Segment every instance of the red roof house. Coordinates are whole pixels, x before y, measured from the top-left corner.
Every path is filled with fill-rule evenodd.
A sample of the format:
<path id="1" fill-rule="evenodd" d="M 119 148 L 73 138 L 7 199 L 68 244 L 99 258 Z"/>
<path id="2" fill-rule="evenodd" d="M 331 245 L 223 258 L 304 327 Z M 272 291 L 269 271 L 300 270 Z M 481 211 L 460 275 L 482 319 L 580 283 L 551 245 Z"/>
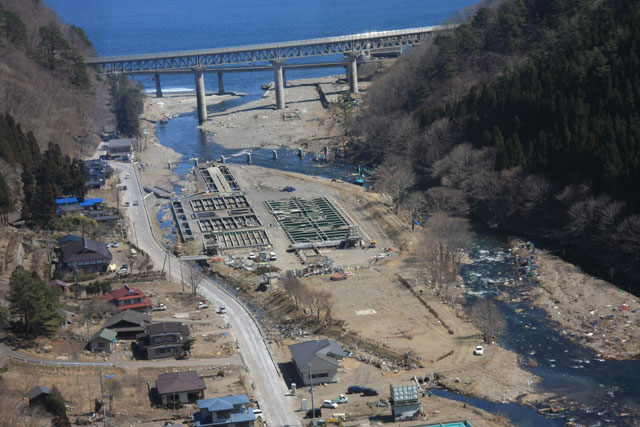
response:
<path id="1" fill-rule="evenodd" d="M 124 284 L 124 287 L 106 295 L 105 294 L 106 301 L 115 305 L 122 310 L 134 310 L 148 314 L 151 310 L 152 304 L 149 299 L 141 290 L 132 288 Z"/>

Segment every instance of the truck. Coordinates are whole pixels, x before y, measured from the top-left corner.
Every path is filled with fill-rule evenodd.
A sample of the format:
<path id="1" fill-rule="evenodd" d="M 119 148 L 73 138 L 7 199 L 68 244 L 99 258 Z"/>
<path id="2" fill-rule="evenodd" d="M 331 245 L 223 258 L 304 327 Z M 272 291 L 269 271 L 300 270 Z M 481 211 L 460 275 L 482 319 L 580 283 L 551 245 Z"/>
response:
<path id="1" fill-rule="evenodd" d="M 338 404 L 348 403 L 348 399 L 344 394 L 340 394 L 338 398 L 331 399 L 331 402 Z"/>
<path id="2" fill-rule="evenodd" d="M 205 303 L 207 302 L 198 302 L 198 309 L 205 309 L 209 307 L 209 304 Z"/>

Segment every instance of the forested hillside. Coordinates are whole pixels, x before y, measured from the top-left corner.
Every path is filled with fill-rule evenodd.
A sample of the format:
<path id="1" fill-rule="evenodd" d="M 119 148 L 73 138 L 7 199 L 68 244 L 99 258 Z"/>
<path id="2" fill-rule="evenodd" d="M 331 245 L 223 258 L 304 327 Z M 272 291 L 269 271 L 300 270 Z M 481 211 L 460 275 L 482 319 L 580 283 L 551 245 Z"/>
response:
<path id="1" fill-rule="evenodd" d="M 567 250 L 568 256 L 638 292 L 640 279 L 640 104 L 640 1 L 545 0 L 508 0 L 487 2 L 454 31 L 422 44 L 374 82 L 357 119 L 349 122 L 361 155 L 368 155 L 372 163 L 382 164 L 382 171 L 410 161 L 420 189 L 431 212 L 441 210 L 453 215 L 468 215 L 501 231 L 527 234 Z M 396 202 L 407 205 L 411 200 L 398 196 Z"/>
<path id="2" fill-rule="evenodd" d="M 66 155 L 82 151 L 82 146 L 96 142 L 91 135 L 101 131 L 104 125 L 113 120 L 107 105 L 108 95 L 104 85 L 97 83 L 81 59 L 92 54 L 92 45 L 81 28 L 61 24 L 56 15 L 42 0 L 0 0 L 0 113 L 8 112 L 26 130 L 33 132 L 42 149 L 51 141 L 58 142 Z"/>

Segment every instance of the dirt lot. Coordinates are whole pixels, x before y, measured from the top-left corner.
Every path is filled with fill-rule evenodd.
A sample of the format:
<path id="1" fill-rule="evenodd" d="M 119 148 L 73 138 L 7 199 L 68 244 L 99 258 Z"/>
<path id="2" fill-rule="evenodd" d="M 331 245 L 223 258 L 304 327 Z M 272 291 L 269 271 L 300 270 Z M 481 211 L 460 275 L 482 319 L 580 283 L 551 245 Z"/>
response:
<path id="1" fill-rule="evenodd" d="M 103 378 L 103 388 L 105 392 L 105 402 L 109 419 L 118 426 L 159 426 L 170 420 L 184 421 L 187 415 L 197 410 L 196 404 L 188 404 L 177 410 L 151 407 L 150 388 L 154 388 L 157 376 L 163 373 L 195 369 L 206 382 L 205 398 L 244 393 L 252 398 L 252 391 L 243 368 L 236 366 L 194 366 L 187 369 L 161 368 L 150 368 L 130 369 L 106 368 L 102 370 L 102 375 L 115 375 L 111 378 L 107 377 Z M 7 388 L 5 392 L 22 396 L 34 385 L 55 386 L 60 390 L 68 405 L 67 413 L 72 423 L 89 420 L 94 407 L 94 401 L 101 398 L 100 371 L 96 369 L 36 366 L 11 361 L 7 372 L 2 375 L 3 381 Z M 26 418 L 24 425 L 36 425 L 37 419 Z M 97 419 L 101 424 L 102 416 L 98 415 Z M 109 397 L 113 394 L 112 402 Z"/>
<path id="2" fill-rule="evenodd" d="M 558 323 L 562 334 L 579 344 L 593 349 L 603 358 L 615 358 L 619 359 L 640 358 L 640 300 L 633 295 L 621 290 L 605 281 L 582 272 L 578 267 L 542 250 L 532 248 L 524 242 L 514 241 L 513 246 L 518 256 L 532 260 L 538 267 L 536 271 L 540 274 L 536 279 L 539 286 L 531 289 L 531 295 L 534 305 L 545 310 L 551 319 Z"/>

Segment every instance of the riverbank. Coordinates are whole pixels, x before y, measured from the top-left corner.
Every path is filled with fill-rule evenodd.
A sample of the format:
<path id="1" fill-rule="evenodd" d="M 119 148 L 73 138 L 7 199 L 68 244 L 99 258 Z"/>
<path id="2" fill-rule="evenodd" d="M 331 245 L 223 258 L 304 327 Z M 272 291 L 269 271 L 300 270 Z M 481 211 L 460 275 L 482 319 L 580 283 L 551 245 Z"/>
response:
<path id="1" fill-rule="evenodd" d="M 384 391 L 390 382 L 406 381 L 414 375 L 434 377 L 437 373 L 438 384 L 457 391 L 497 402 L 516 402 L 524 395 L 535 396 L 538 378 L 521 367 L 516 353 L 493 345 L 486 346 L 484 356 L 473 356 L 474 347 L 480 343 L 478 329 L 461 315 L 461 307 L 449 307 L 434 296 L 429 297 L 429 304 L 455 334 L 448 333 L 437 319 L 430 315 L 411 292 L 398 286 L 397 272 L 412 283 L 421 278 L 422 264 L 412 243 L 415 236 L 409 224 L 386 207 L 384 197 L 353 185 L 328 179 L 254 166 L 228 164 L 253 206 L 260 210 L 266 198 L 276 199 L 285 197 L 280 190 L 287 185 L 297 188 L 295 195 L 305 198 L 327 196 L 337 201 L 343 210 L 359 224 L 363 231 L 377 239 L 379 246 L 401 248 L 391 259 L 369 264 L 369 258 L 381 250 L 359 251 L 322 251 L 325 255 L 353 271 L 354 275 L 340 286 L 324 277 L 313 277 L 303 280 L 309 287 L 334 294 L 336 302 L 333 308 L 333 318 L 343 320 L 348 328 L 367 340 L 374 341 L 400 352 L 410 351 L 422 359 L 421 367 L 397 372 L 389 368 L 371 370 L 376 359 L 364 358 L 371 362 L 358 362 L 346 378 L 352 383 L 370 384 Z M 341 132 L 337 117 L 323 107 L 313 81 L 291 81 L 287 86 L 288 113 L 299 109 L 301 117 L 285 121 L 281 111 L 273 110 L 273 90 L 267 91 L 264 98 L 209 116 L 210 120 L 203 126 L 215 142 L 230 148 L 277 147 L 284 144 L 294 149 L 305 144 L 306 151 L 317 150 Z M 171 189 L 178 179 L 173 170 L 169 169 L 169 162 L 175 163 L 181 158 L 180 154 L 158 143 L 155 133 L 156 122 L 169 115 L 193 111 L 195 104 L 183 96 L 171 96 L 163 99 L 147 98 L 143 120 L 143 132 L 147 137 L 140 158 L 143 168 L 140 178 L 144 185 L 157 185 Z M 287 243 L 283 232 L 275 226 L 268 231 L 278 250 L 278 267 L 285 269 L 301 268 L 298 261 L 289 259 L 283 249 Z M 151 197 L 146 200 L 152 217 L 156 217 L 168 201 Z M 188 178 L 180 182 L 183 194 L 197 192 L 198 188 Z M 318 79 L 333 87 L 338 94 L 343 86 L 333 78 Z M 329 387 L 328 392 L 343 393 L 344 384 Z M 451 414 L 440 413 L 445 417 L 455 418 L 458 405 L 454 404 Z M 291 360 L 287 350 L 279 354 L 283 363 Z M 420 284 L 416 289 L 430 291 Z M 156 222 L 156 233 L 163 234 Z M 262 221 L 271 221 L 266 213 Z M 484 412 L 483 419 L 491 418 Z"/>
<path id="2" fill-rule="evenodd" d="M 585 273 L 577 267 L 546 251 L 538 249 L 526 242 L 515 240 L 512 244 L 512 251 L 520 258 L 520 267 L 530 271 L 521 271 L 523 275 L 530 275 L 538 285 L 531 288 L 530 298 L 534 306 L 546 310 L 550 319 L 557 323 L 559 333 L 580 345 L 594 350 L 602 359 L 640 359 L 640 300 L 632 294 L 626 292 L 603 280 Z"/>

